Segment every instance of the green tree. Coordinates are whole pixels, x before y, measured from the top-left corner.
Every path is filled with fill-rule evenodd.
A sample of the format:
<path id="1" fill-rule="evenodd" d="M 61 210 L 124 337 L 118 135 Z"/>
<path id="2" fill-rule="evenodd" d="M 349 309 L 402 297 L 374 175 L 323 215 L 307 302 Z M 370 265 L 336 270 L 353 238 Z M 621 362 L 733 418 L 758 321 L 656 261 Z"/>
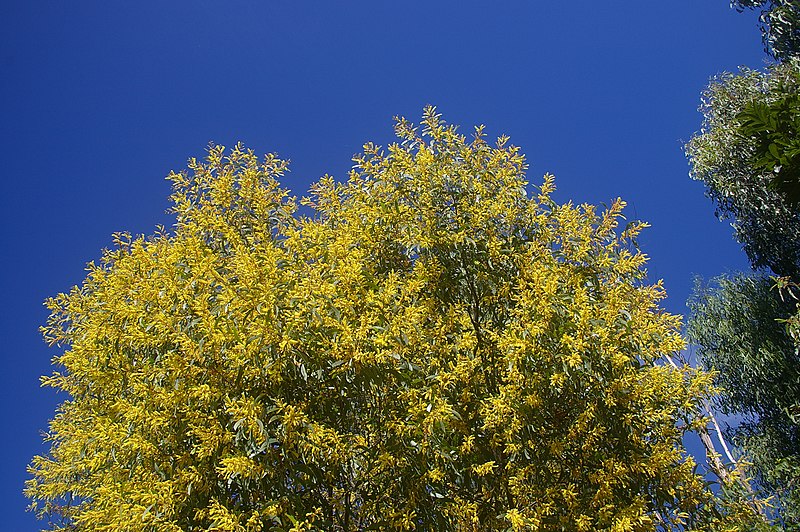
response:
<path id="1" fill-rule="evenodd" d="M 800 73 L 795 67 L 792 73 L 794 77 L 785 85 L 777 88 L 777 97 L 767 102 L 757 97 L 747 104 L 737 118 L 740 124 L 738 134 L 754 143 L 754 152 L 751 158 L 752 169 L 772 176 L 769 186 L 780 193 L 792 209 L 796 209 L 800 201 L 800 91 Z"/>
<path id="2" fill-rule="evenodd" d="M 620 228 L 622 201 L 599 213 L 592 205 L 554 204 L 550 175 L 531 197 L 526 191 L 524 157 L 503 138 L 488 145 L 479 127 L 470 142 L 428 108 L 420 131 L 405 120 L 397 121 L 398 143 L 383 149 L 368 143 L 345 184 L 325 176 L 301 202 L 313 209 L 313 217 L 297 216 L 295 202 L 277 183 L 287 164 L 272 155 L 260 163 L 250 150 L 212 146 L 205 162 L 190 160 L 189 172 L 171 174 L 176 227 L 144 239 L 121 235 L 81 285 L 48 301 L 52 314 L 43 332 L 50 342 L 66 348 L 55 360 L 60 369 L 43 382 L 70 394 L 49 426 L 50 453 L 34 459 L 27 491 L 38 511 L 59 530 L 331 530 L 609 530 L 622 531 L 714 529 L 753 513 L 748 507 L 718 506 L 681 442 L 710 391 L 710 374 L 658 362 L 663 354 L 683 349 L 679 318 L 658 308 L 664 289 L 644 282 L 645 256 L 632 244 L 643 223 Z"/>
<path id="3" fill-rule="evenodd" d="M 761 8 L 760 20 L 763 42 L 766 51 L 775 58 L 781 60 L 798 55 L 800 51 L 800 3 L 796 0 L 732 0 L 730 4 L 738 10 Z"/>
<path id="4" fill-rule="evenodd" d="M 691 163 L 691 178 L 704 182 L 707 194 L 715 204 L 719 218 L 730 220 L 737 240 L 741 243 L 754 269 L 768 268 L 779 276 L 800 277 L 800 212 L 773 183 L 775 178 L 774 168 L 758 163 L 764 156 L 758 151 L 763 144 L 758 137 L 741 132 L 747 106 L 760 105 L 771 106 L 800 90 L 798 83 L 798 63 L 788 62 L 772 67 L 765 73 L 743 68 L 738 75 L 726 73 L 714 80 L 703 94 L 701 110 L 704 116 L 702 131 L 687 144 L 686 151 Z"/>
<path id="5" fill-rule="evenodd" d="M 725 74 L 713 81 L 703 96 L 704 129 L 687 146 L 692 178 L 703 181 L 721 219 L 730 219 L 737 239 L 741 242 L 753 268 L 763 273 L 719 278 L 711 287 L 699 288 L 690 304 L 689 338 L 696 346 L 705 368 L 718 370 L 716 383 L 723 389 L 719 404 L 725 412 L 744 416 L 745 421 L 730 432 L 747 459 L 752 461 L 758 487 L 776 496 L 777 515 L 788 530 L 800 526 L 800 500 L 796 478 L 800 478 L 800 420 L 791 414 L 800 402 L 800 371 L 797 339 L 789 332 L 798 319 L 796 302 L 787 289 L 800 279 L 800 233 L 798 143 L 798 92 L 800 81 L 797 59 L 788 59 L 761 72 L 743 68 L 738 75 Z M 771 271 L 785 288 L 775 290 L 776 281 L 764 276 Z"/>
<path id="6" fill-rule="evenodd" d="M 789 530 L 800 527 L 800 484 L 800 425 L 795 413 L 800 412 L 800 359 L 793 340 L 787 333 L 784 321 L 791 319 L 796 310 L 794 301 L 783 300 L 773 288 L 775 282 L 765 275 L 740 274 L 717 278 L 712 286 L 699 286 L 689 304 L 691 316 L 687 329 L 689 340 L 697 346 L 697 353 L 707 366 L 717 372 L 716 384 L 726 391 L 719 398 L 718 404 L 723 412 L 743 417 L 742 422 L 731 431 L 733 440 L 753 464 L 757 482 L 776 497 L 775 503 L 779 520 Z"/>

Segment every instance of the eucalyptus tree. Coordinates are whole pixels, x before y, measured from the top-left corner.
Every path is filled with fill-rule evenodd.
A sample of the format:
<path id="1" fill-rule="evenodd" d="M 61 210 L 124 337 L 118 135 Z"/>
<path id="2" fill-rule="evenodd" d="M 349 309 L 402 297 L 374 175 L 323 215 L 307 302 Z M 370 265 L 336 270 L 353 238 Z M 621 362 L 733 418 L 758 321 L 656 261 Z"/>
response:
<path id="1" fill-rule="evenodd" d="M 797 285 L 800 280 L 800 183 L 800 98 L 800 64 L 796 58 L 788 57 L 762 72 L 744 68 L 737 74 L 726 73 L 713 80 L 703 95 L 703 130 L 686 145 L 693 178 L 703 182 L 720 218 L 729 220 L 756 273 L 724 276 L 697 290 L 690 304 L 691 314 L 688 331 L 706 368 L 717 370 L 716 383 L 723 388 L 718 404 L 724 411 L 744 417 L 743 422 L 729 431 L 745 460 L 753 461 L 756 485 L 775 496 L 776 515 L 787 530 L 800 525 L 800 417 L 800 380 Z M 795 2 L 786 9 L 798 9 Z"/>

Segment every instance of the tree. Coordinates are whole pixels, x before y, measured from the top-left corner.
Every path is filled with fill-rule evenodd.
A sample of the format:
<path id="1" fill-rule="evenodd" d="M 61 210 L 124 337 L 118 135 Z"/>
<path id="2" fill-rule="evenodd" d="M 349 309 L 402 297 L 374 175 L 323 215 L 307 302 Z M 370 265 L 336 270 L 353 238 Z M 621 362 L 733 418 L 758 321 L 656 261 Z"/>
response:
<path id="1" fill-rule="evenodd" d="M 795 67 L 792 81 L 785 86 L 778 87 L 776 99 L 766 102 L 755 99 L 747 103 L 737 118 L 740 124 L 738 131 L 739 135 L 754 142 L 754 152 L 751 159 L 753 170 L 772 175 L 769 186 L 780 193 L 791 208 L 795 210 L 800 202 L 800 94 L 797 89 L 800 85 L 800 72 Z"/>
<path id="2" fill-rule="evenodd" d="M 711 287 L 699 286 L 689 304 L 691 315 L 687 331 L 689 339 L 697 346 L 697 353 L 708 369 L 717 371 L 716 384 L 726 392 L 719 396 L 718 404 L 724 413 L 741 416 L 743 421 L 730 432 L 734 441 L 753 464 L 758 483 L 776 496 L 775 503 L 779 520 L 790 530 L 800 526 L 800 485 L 800 424 L 796 414 L 800 412 L 800 359 L 793 340 L 787 333 L 783 322 L 791 319 L 796 310 L 794 301 L 783 300 L 773 288 L 775 282 L 765 275 L 740 274 L 717 278 Z"/>
<path id="3" fill-rule="evenodd" d="M 797 306 L 787 289 L 800 280 L 800 225 L 797 136 L 799 119 L 797 94 L 800 87 L 800 63 L 790 58 L 763 73 L 743 68 L 738 75 L 724 74 L 710 85 L 703 96 L 704 129 L 686 146 L 692 167 L 690 176 L 705 183 L 707 195 L 716 203 L 718 217 L 730 220 L 753 268 L 762 273 L 719 278 L 711 287 L 699 288 L 690 304 L 689 339 L 695 344 L 705 369 L 718 371 L 715 383 L 723 389 L 718 404 L 726 412 L 744 417 L 744 422 L 729 432 L 749 461 L 759 486 L 776 497 L 777 514 L 786 529 L 800 527 L 800 494 L 796 479 L 800 477 L 800 420 L 793 413 L 800 405 L 800 372 L 797 337 L 788 332 L 798 320 Z M 772 289 L 777 283 L 763 274 L 771 270 L 783 290 Z"/>
<path id="4" fill-rule="evenodd" d="M 703 130 L 685 146 L 691 165 L 691 177 L 706 184 L 706 193 L 716 205 L 718 216 L 723 219 L 730 219 L 737 239 L 742 245 L 753 267 L 771 269 L 776 275 L 800 278 L 800 213 L 773 184 L 775 175 L 773 169 L 758 164 L 761 143 L 758 138 L 742 132 L 742 123 L 746 118 L 745 111 L 752 105 L 771 105 L 784 99 L 786 95 L 799 90 L 797 74 L 799 66 L 794 61 L 772 66 L 765 74 L 742 67 L 738 75 L 727 73 L 714 80 L 703 94 L 701 110 L 704 115 Z"/>
<path id="5" fill-rule="evenodd" d="M 277 182 L 287 164 L 271 154 L 261 163 L 250 150 L 212 146 L 204 163 L 191 159 L 188 172 L 172 173 L 175 228 L 146 238 L 120 235 L 80 286 L 47 301 L 52 313 L 43 333 L 49 342 L 67 348 L 55 360 L 61 368 L 43 383 L 69 393 L 49 428 L 50 454 L 34 458 L 27 494 L 55 530 L 170 530 L 669 530 L 710 527 L 729 521 L 729 508 L 718 507 L 682 445 L 682 436 L 697 423 L 700 405 L 710 392 L 710 374 L 657 362 L 662 355 L 683 348 L 679 318 L 658 308 L 664 289 L 644 283 L 645 256 L 633 246 L 642 223 L 618 227 L 624 202 L 618 200 L 602 213 L 590 206 L 553 203 L 553 178 L 547 175 L 534 196 L 527 196 L 524 157 L 503 138 L 490 146 L 479 128 L 470 143 L 428 108 L 420 131 L 402 118 L 395 127 L 400 141 L 385 150 L 368 143 L 345 184 L 324 176 L 301 202 L 315 211 L 312 217 L 296 215 L 296 202 Z"/>
<path id="6" fill-rule="evenodd" d="M 766 51 L 776 59 L 783 60 L 797 55 L 800 51 L 800 3 L 796 0 L 732 0 L 731 5 L 741 12 L 746 8 L 762 8 L 760 19 L 763 43 Z"/>

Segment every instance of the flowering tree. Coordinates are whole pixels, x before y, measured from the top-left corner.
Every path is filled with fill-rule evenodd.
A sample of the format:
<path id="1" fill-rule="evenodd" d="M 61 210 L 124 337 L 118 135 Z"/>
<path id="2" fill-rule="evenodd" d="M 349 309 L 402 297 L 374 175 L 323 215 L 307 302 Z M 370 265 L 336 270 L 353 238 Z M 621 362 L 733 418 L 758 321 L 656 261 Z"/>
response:
<path id="1" fill-rule="evenodd" d="M 34 458 L 27 493 L 54 529 L 85 530 L 638 530 L 698 528 L 725 520 L 681 443 L 710 387 L 709 374 L 656 362 L 660 356 L 683 348 L 678 319 L 657 307 L 664 289 L 644 282 L 644 257 L 633 244 L 644 223 L 618 227 L 624 202 L 618 200 L 602 213 L 589 205 L 555 204 L 551 176 L 529 197 L 523 155 L 504 138 L 487 144 L 479 127 L 470 142 L 428 108 L 419 130 L 403 119 L 396 123 L 399 142 L 383 149 L 368 143 L 345 184 L 324 176 L 300 202 L 314 210 L 311 217 L 296 215 L 296 203 L 277 183 L 287 164 L 272 155 L 261 162 L 248 149 L 212 147 L 205 162 L 190 160 L 188 172 L 172 173 L 175 228 L 143 239 L 120 235 L 80 286 L 47 302 L 53 312 L 44 331 L 48 341 L 66 348 L 56 359 L 61 369 L 43 381 L 70 394 L 50 424 L 50 455 Z"/>

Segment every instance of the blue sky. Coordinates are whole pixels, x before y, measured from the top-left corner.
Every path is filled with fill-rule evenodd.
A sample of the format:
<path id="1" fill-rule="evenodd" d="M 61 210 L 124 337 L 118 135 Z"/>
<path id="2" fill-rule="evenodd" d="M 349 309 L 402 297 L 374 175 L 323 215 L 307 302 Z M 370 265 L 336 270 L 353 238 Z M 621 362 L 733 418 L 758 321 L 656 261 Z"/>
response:
<path id="1" fill-rule="evenodd" d="M 486 124 L 489 135 L 508 134 L 529 158 L 529 180 L 536 185 L 546 171 L 555 174 L 559 201 L 602 203 L 620 196 L 628 202 L 627 216 L 652 223 L 640 242 L 651 258 L 648 270 L 652 279 L 665 279 L 668 311 L 683 314 L 694 274 L 708 277 L 747 266 L 727 224 L 718 222 L 700 184 L 690 180 L 681 145 L 700 127 L 700 93 L 712 75 L 744 65 L 763 67 L 765 59 L 754 13 L 736 14 L 725 0 L 570 2 L 439 0 L 417 1 L 299 1 L 45 2 L 6 2 L 0 20 L 0 143 L 2 278 L 0 402 L 6 434 L 0 441 L 0 500 L 5 530 L 37 530 L 21 493 L 30 457 L 43 451 L 40 434 L 61 398 L 37 385 L 56 352 L 47 348 L 36 329 L 48 316 L 41 301 L 82 281 L 85 263 L 97 258 L 116 230 L 150 233 L 158 223 L 169 226 L 167 173 L 183 168 L 188 157 L 202 155 L 209 141 L 230 145 L 239 140 L 259 153 L 276 152 L 293 163 L 284 184 L 300 195 L 324 172 L 343 178 L 353 155 L 367 139 L 384 145 L 391 140 L 393 115 L 418 120 L 425 104 L 435 104 L 447 120 L 469 132 L 474 124 Z"/>

